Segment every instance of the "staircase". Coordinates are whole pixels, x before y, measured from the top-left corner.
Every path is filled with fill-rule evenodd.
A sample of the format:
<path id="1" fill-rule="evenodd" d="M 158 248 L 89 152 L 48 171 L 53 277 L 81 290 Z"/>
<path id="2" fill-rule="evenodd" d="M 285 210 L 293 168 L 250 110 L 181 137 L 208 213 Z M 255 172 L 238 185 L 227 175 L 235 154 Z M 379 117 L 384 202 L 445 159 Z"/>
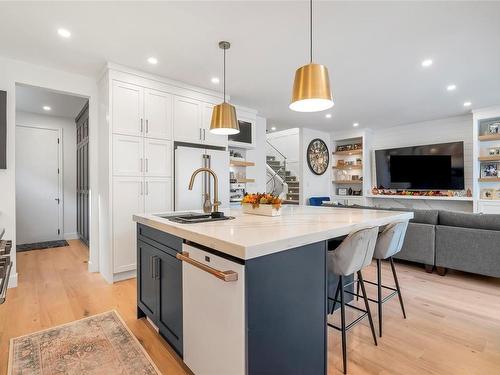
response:
<path id="1" fill-rule="evenodd" d="M 295 175 L 293 175 L 290 170 L 286 170 L 286 164 L 281 162 L 274 156 L 266 156 L 266 162 L 268 166 L 268 193 L 283 196 L 283 204 L 294 204 L 298 205 L 300 201 L 300 183 Z"/>

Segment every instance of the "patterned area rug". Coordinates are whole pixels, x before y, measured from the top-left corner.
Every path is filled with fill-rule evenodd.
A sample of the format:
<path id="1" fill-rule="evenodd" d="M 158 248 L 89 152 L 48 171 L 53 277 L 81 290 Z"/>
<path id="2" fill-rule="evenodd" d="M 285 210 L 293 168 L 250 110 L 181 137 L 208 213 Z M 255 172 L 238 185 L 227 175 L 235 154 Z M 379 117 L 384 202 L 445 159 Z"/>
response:
<path id="1" fill-rule="evenodd" d="M 156 375 L 160 373 L 146 352 L 135 337 L 129 330 L 116 311 L 111 311 L 17 338 L 11 339 L 9 358 L 9 375 L 75 375 L 79 374 L 92 375 Z"/>
<path id="2" fill-rule="evenodd" d="M 66 240 L 57 240 L 55 241 L 51 241 L 34 243 L 17 245 L 16 247 L 16 251 L 18 252 L 35 250 L 51 248 L 70 246 Z"/>

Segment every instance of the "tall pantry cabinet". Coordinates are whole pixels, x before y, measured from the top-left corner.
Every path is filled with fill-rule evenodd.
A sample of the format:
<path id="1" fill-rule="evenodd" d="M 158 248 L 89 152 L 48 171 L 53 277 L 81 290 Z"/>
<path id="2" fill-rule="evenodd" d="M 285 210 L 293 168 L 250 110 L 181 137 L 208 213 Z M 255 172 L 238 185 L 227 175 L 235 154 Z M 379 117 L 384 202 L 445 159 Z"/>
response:
<path id="1" fill-rule="evenodd" d="M 166 80 L 117 66 L 109 67 L 99 82 L 100 94 L 99 130 L 100 188 L 100 267 L 105 278 L 111 282 L 135 276 L 136 265 L 137 261 L 135 224 L 132 220 L 132 214 L 173 211 L 174 173 L 173 175 L 174 141 L 203 145 L 227 146 L 227 137 L 213 137 L 208 133 L 207 120 L 208 109 L 221 100 L 217 92 L 212 95 L 206 90 L 197 90 L 179 83 L 173 84 Z"/>

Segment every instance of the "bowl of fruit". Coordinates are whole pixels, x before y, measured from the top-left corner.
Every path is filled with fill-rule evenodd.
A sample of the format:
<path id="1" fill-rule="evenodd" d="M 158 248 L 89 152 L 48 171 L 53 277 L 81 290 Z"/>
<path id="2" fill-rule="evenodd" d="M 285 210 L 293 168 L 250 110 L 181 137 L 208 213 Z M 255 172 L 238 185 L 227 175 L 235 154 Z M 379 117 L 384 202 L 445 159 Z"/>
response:
<path id="1" fill-rule="evenodd" d="M 281 213 L 281 207 L 282 201 L 279 197 L 269 194 L 263 194 L 258 193 L 254 194 L 246 194 L 242 201 L 242 208 L 244 213 L 257 215 L 270 216 L 279 216 Z"/>

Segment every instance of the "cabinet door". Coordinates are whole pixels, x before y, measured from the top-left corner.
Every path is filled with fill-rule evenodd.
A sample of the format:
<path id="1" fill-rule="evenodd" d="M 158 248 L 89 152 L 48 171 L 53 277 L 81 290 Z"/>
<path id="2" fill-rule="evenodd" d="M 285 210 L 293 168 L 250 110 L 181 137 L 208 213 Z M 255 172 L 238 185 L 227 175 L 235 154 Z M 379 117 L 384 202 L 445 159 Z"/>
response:
<path id="1" fill-rule="evenodd" d="M 173 154 L 172 149 L 172 142 L 170 141 L 155 139 L 151 139 L 145 138 L 144 143 L 145 158 L 144 171 L 146 176 L 165 177 L 171 177 L 172 175 Z"/>
<path id="2" fill-rule="evenodd" d="M 493 202 L 495 201 L 490 202 L 480 201 L 478 204 L 478 212 L 485 214 L 500 214 L 500 202 Z"/>
<path id="3" fill-rule="evenodd" d="M 172 178 L 161 178 L 147 177 L 145 180 L 145 213 L 157 213 L 169 211 L 173 211 L 172 202 L 173 191 L 172 188 Z"/>
<path id="4" fill-rule="evenodd" d="M 178 146 L 175 150 L 175 211 L 190 210 L 199 210 L 203 209 L 203 175 L 198 175 L 195 180 L 192 190 L 188 190 L 190 179 L 193 172 L 197 169 L 203 167 L 203 161 L 204 149 Z"/>
<path id="5" fill-rule="evenodd" d="M 203 104 L 202 122 L 203 126 L 202 125 L 203 130 L 202 134 L 203 140 L 205 144 L 223 146 L 227 146 L 228 142 L 228 135 L 215 135 L 210 132 L 210 128 L 212 113 L 214 105 L 206 103 Z"/>
<path id="6" fill-rule="evenodd" d="M 113 133 L 129 135 L 142 135 L 143 131 L 143 105 L 144 91 L 142 87 L 118 81 L 113 81 L 112 104 L 112 125 Z"/>
<path id="7" fill-rule="evenodd" d="M 142 241 L 138 241 L 137 246 L 138 277 L 137 278 L 137 291 L 138 305 L 149 318 L 153 320 L 156 318 L 157 305 L 158 299 L 158 293 L 157 282 L 155 276 L 155 268 L 156 256 L 158 252 L 154 247 Z"/>
<path id="8" fill-rule="evenodd" d="M 136 229 L 131 215 L 144 212 L 144 189 L 142 177 L 115 177 L 113 180 L 113 198 L 112 209 L 113 229 L 113 260 L 115 273 L 132 270 L 136 269 Z"/>
<path id="9" fill-rule="evenodd" d="M 146 89 L 144 95 L 145 99 L 144 103 L 145 109 L 145 136 L 149 138 L 172 140 L 172 95 L 159 91 L 148 89 Z"/>
<path id="10" fill-rule="evenodd" d="M 174 97 L 174 119 L 173 123 L 174 129 L 174 139 L 177 141 L 192 142 L 199 143 L 202 141 L 201 110 L 201 102 L 193 99 L 181 97 Z"/>
<path id="11" fill-rule="evenodd" d="M 160 331 L 172 345 L 181 356 L 183 351 L 182 339 L 183 321 L 182 298 L 182 262 L 173 256 L 163 252 L 159 252 L 159 296 L 159 301 L 157 319 L 158 327 Z M 202 309 L 198 312 L 203 314 Z"/>
<path id="12" fill-rule="evenodd" d="M 117 135 L 113 135 L 113 176 L 138 176 L 142 175 L 144 166 L 143 138 L 140 137 Z"/>

